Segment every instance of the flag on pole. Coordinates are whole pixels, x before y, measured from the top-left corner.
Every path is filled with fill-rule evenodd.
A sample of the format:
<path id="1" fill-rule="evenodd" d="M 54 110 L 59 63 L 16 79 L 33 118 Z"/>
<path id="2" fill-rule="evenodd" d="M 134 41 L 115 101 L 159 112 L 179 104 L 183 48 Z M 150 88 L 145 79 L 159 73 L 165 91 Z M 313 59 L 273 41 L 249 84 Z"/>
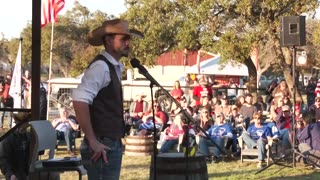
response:
<path id="1" fill-rule="evenodd" d="M 19 48 L 18 51 L 17 55 L 14 69 L 12 78 L 10 87 L 9 94 L 14 100 L 14 108 L 21 108 L 21 73 L 21 50 L 22 40 L 20 40 Z"/>
<path id="2" fill-rule="evenodd" d="M 41 25 L 41 27 L 44 27 L 46 24 L 51 23 L 57 22 L 57 17 L 58 13 L 62 10 L 65 4 L 65 0 L 42 0 Z"/>

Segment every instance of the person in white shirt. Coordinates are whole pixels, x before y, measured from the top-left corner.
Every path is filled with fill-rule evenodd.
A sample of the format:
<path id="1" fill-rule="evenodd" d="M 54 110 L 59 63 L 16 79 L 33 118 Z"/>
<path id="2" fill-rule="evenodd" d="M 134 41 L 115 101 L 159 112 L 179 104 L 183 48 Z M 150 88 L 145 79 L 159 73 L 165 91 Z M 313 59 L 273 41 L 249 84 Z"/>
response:
<path id="1" fill-rule="evenodd" d="M 59 110 L 60 117 L 55 119 L 52 121 L 52 125 L 55 129 L 57 134 L 57 139 L 60 140 L 64 140 L 66 141 L 68 153 L 73 156 L 74 154 L 72 151 L 71 142 L 73 137 L 72 136 L 72 132 L 79 129 L 79 126 L 74 119 L 69 118 L 69 113 L 65 107 L 61 107 Z"/>

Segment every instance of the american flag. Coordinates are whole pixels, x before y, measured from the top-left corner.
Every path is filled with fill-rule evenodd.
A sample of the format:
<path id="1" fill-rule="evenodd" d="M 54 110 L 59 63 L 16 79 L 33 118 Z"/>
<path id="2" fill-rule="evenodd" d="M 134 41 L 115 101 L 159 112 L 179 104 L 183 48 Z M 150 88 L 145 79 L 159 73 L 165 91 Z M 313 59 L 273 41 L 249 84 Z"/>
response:
<path id="1" fill-rule="evenodd" d="M 57 22 L 57 15 L 63 8 L 65 4 L 65 0 L 42 0 L 42 10 L 41 23 L 41 27 L 44 27 L 46 24 L 50 23 Z"/>

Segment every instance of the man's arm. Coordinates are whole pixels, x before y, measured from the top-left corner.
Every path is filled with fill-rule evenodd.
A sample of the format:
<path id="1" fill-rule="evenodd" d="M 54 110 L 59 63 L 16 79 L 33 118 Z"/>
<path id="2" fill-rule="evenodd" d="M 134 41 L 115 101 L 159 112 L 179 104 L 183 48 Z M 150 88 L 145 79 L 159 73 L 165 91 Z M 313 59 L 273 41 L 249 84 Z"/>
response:
<path id="1" fill-rule="evenodd" d="M 93 152 L 93 156 L 90 158 L 94 161 L 98 160 L 101 156 L 102 156 L 105 162 L 108 162 L 106 152 L 106 150 L 110 150 L 110 148 L 109 147 L 104 145 L 97 141 L 96 137 L 93 130 L 91 122 L 89 110 L 89 106 L 87 103 L 79 101 L 73 101 L 73 105 L 75 110 L 76 116 L 80 126 L 81 126 L 83 131 L 85 134 L 87 141 L 88 139 L 89 145 L 90 147 Z"/>
<path id="2" fill-rule="evenodd" d="M 54 119 L 51 124 L 52 124 L 52 125 L 55 129 L 60 122 L 61 122 L 60 118 L 56 118 L 58 119 Z"/>
<path id="3" fill-rule="evenodd" d="M 69 123 L 73 130 L 78 130 L 79 129 L 79 125 L 73 120 L 69 118 L 67 118 L 68 123 Z"/>
<path id="4" fill-rule="evenodd" d="M 90 144 L 93 142 L 97 141 L 96 140 L 95 134 L 94 134 L 91 122 L 90 114 L 89 110 L 89 106 L 87 103 L 78 101 L 73 101 L 73 105 L 75 110 L 75 112 L 77 119 L 78 122 L 86 136 L 86 137 Z"/>

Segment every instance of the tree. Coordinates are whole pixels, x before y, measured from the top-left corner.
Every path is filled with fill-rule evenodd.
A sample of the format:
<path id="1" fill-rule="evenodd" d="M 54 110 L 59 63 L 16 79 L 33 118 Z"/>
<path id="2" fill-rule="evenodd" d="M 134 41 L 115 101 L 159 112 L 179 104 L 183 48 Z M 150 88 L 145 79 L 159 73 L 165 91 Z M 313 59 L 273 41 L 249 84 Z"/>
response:
<path id="1" fill-rule="evenodd" d="M 135 46 L 135 54 L 146 61 L 152 61 L 145 64 L 152 64 L 157 56 L 164 52 L 171 51 L 175 49 L 200 49 L 211 52 L 220 53 L 223 61 L 233 59 L 247 64 L 249 71 L 249 84 L 251 93 L 255 93 L 257 81 L 257 75 L 252 62 L 249 55 L 253 47 L 258 47 L 260 52 L 262 52 L 260 62 L 266 62 L 264 67 L 262 63 L 259 64 L 267 70 L 269 65 L 277 64 L 282 68 L 289 87 L 293 84 L 291 72 L 291 67 L 292 59 L 288 48 L 280 46 L 280 40 L 279 33 L 280 27 L 279 20 L 280 16 L 299 15 L 306 12 L 315 11 L 319 4 L 318 0 L 302 0 L 298 1 L 290 0 L 267 0 L 263 1 L 253 0 L 239 0 L 233 1 L 217 0 L 213 1 L 199 0 L 190 1 L 188 0 L 156 0 L 152 1 L 144 0 L 127 0 L 128 10 L 124 15 L 136 28 L 142 30 L 145 34 L 146 38 Z"/>

